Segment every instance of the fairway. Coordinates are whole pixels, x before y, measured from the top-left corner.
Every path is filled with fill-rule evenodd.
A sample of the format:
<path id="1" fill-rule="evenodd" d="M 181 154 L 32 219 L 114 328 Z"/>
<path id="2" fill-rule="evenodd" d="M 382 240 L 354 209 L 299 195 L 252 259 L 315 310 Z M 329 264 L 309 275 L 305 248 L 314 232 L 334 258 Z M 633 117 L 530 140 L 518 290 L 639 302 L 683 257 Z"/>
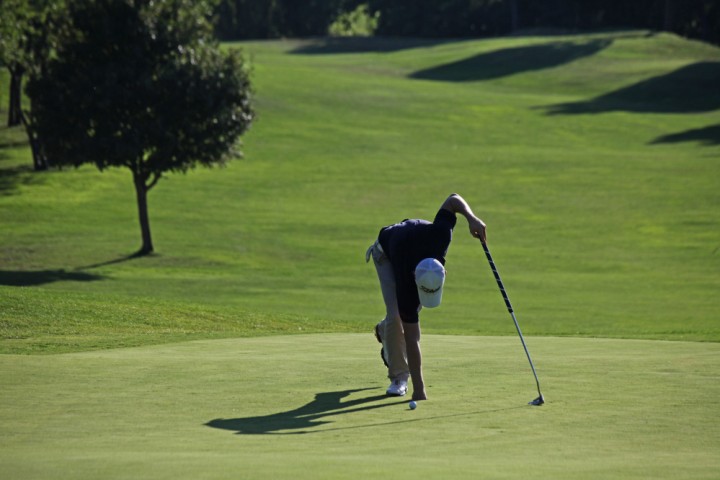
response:
<path id="1" fill-rule="evenodd" d="M 384 397 L 383 367 L 376 358 L 376 343 L 370 334 L 328 334 L 189 342 L 175 345 L 32 357 L 0 356 L 0 478 L 135 479 L 220 478 L 244 478 L 329 479 L 381 477 L 394 464 L 393 478 L 515 478 L 714 479 L 719 469 L 720 430 L 714 418 L 720 404 L 720 347 L 716 344 L 622 340 L 530 338 L 528 344 L 536 358 L 548 403 L 538 408 L 525 404 L 535 396 L 533 380 L 517 337 L 427 336 L 424 340 L 429 400 L 411 412 L 405 400 Z"/>
<path id="2" fill-rule="evenodd" d="M 382 302 L 373 269 L 362 256 L 381 228 L 406 218 L 431 218 L 452 191 L 461 194 L 488 225 L 488 242 L 527 335 L 580 336 L 711 341 L 720 341 L 720 236 L 720 145 L 711 132 L 720 121 L 720 93 L 714 88 L 720 48 L 668 35 L 633 31 L 583 35 L 514 37 L 462 41 L 377 39 L 266 41 L 225 45 L 243 50 L 252 63 L 258 119 L 243 141 L 245 156 L 224 167 L 167 176 L 150 193 L 150 215 L 157 253 L 143 258 L 131 257 L 141 240 L 130 172 L 113 168 L 101 173 L 90 167 L 34 174 L 30 169 L 30 151 L 20 129 L 0 130 L 0 289 L 6 308 L 0 310 L 0 351 L 46 353 L 217 337 L 318 332 L 365 332 L 381 313 Z M 462 218 L 447 256 L 448 277 L 443 309 L 427 313 L 426 333 L 515 335 L 498 294 L 480 244 L 469 236 Z M 470 78 L 455 76 L 461 66 Z"/>

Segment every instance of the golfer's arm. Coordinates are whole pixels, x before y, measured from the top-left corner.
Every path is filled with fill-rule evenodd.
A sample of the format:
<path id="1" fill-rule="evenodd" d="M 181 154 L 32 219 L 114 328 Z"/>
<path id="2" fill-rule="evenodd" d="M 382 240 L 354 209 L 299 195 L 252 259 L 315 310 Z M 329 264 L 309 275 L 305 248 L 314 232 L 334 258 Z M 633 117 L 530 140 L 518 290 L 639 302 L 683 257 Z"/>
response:
<path id="1" fill-rule="evenodd" d="M 422 355 L 420 347 L 420 327 L 419 323 L 407 323 L 403 322 L 403 329 L 406 347 L 407 356 L 411 379 L 413 384 L 413 400 L 427 400 L 422 369 Z"/>
<path id="2" fill-rule="evenodd" d="M 459 214 L 463 215 L 466 219 L 476 218 L 471 208 L 467 202 L 459 195 L 454 193 L 449 196 L 445 201 L 441 207 L 442 208 L 451 211 L 452 213 Z"/>
<path id="3" fill-rule="evenodd" d="M 484 242 L 486 239 L 486 234 L 485 232 L 486 226 L 483 221 L 476 216 L 467 202 L 458 194 L 451 194 L 445 201 L 441 207 L 455 214 L 461 214 L 467 219 L 471 234 Z"/>

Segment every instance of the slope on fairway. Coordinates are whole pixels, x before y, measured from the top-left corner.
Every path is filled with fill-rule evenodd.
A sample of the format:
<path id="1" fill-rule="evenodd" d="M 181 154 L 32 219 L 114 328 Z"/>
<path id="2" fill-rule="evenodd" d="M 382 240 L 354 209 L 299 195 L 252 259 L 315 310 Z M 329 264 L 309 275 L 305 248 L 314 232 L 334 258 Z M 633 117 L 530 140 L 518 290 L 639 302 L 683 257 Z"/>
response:
<path id="1" fill-rule="evenodd" d="M 375 273 L 362 256 L 380 227 L 408 217 L 431 218 L 444 197 L 454 191 L 463 194 L 488 224 L 491 247 L 526 334 L 720 341 L 720 278 L 720 144 L 711 136 L 720 122 L 717 77 L 720 48 L 670 35 L 644 32 L 605 32 L 589 34 L 421 42 L 395 39 L 352 40 L 339 50 L 328 40 L 248 42 L 227 46 L 243 48 L 251 61 L 259 118 L 244 140 L 245 157 L 224 168 L 169 175 L 150 194 L 150 213 L 158 254 L 140 259 L 129 256 L 140 240 L 129 172 L 115 168 L 99 174 L 93 167 L 36 174 L 30 170 L 30 150 L 21 131 L 0 130 L 0 349 L 9 353 L 79 350 L 202 338 L 297 332 L 360 332 L 383 310 Z M 460 218 L 449 254 L 445 307 L 427 314 L 426 332 L 456 334 L 515 335 L 480 248 Z"/>
<path id="2" fill-rule="evenodd" d="M 522 478 L 715 479 L 720 465 L 720 432 L 714 419 L 720 403 L 720 344 L 565 338 L 527 338 L 548 402 L 540 408 L 525 405 L 536 395 L 534 383 L 518 338 L 446 336 L 428 335 L 423 340 L 430 400 L 410 412 L 405 399 L 384 398 L 385 381 L 373 337 L 368 334 L 324 334 L 186 342 L 172 345 L 41 356 L 0 355 L 0 477 L 18 480 L 37 478 L 108 479 L 249 478 L 338 479 L 383 477 L 392 466 L 394 478 Z"/>

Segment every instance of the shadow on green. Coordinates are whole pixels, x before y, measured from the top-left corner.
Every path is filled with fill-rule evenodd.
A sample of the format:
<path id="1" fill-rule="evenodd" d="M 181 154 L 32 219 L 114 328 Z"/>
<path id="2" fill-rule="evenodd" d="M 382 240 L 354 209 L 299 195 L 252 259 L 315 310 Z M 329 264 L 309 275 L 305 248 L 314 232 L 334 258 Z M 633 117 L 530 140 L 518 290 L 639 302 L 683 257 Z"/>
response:
<path id="1" fill-rule="evenodd" d="M 376 388 L 365 388 L 326 392 L 316 394 L 315 399 L 307 404 L 292 410 L 261 416 L 227 419 L 214 419 L 205 424 L 210 427 L 234 431 L 238 434 L 266 434 L 275 433 L 296 434 L 313 433 L 305 430 L 332 422 L 321 420 L 325 417 L 381 408 L 406 403 L 406 400 L 372 405 L 360 406 L 366 404 L 376 402 L 389 398 L 386 394 L 374 395 L 345 402 L 340 401 L 353 393 L 372 390 Z M 280 432 L 285 430 L 299 430 L 292 432 Z"/>
<path id="2" fill-rule="evenodd" d="M 233 431 L 237 434 L 282 434 L 286 435 L 315 433 L 375 426 L 380 424 L 358 425 L 344 427 L 310 430 L 333 422 L 321 419 L 327 417 L 378 409 L 398 405 L 407 404 L 409 400 L 403 400 L 371 405 L 364 405 L 393 398 L 383 394 L 370 396 L 346 402 L 340 400 L 354 393 L 372 390 L 376 388 L 364 388 L 320 393 L 316 394 L 315 399 L 307 404 L 295 409 L 268 415 L 227 419 L 216 419 L 209 421 L 205 425 L 214 428 Z M 525 405 L 496 409 L 479 412 L 468 412 L 431 417 L 416 418 L 383 422 L 382 425 L 412 422 L 416 421 L 496 412 L 500 411 L 527 408 Z"/>

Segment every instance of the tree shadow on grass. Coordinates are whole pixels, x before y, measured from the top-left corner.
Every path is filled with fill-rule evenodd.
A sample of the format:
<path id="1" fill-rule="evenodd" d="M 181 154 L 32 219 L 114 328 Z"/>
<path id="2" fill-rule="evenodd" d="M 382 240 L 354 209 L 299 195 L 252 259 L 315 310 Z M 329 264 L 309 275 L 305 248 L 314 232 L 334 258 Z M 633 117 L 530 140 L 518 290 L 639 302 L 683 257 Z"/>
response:
<path id="1" fill-rule="evenodd" d="M 20 185 L 38 185 L 44 183 L 47 177 L 41 173 L 35 171 L 31 165 L 21 165 L 7 168 L 0 168 L 0 196 L 8 196 L 16 194 Z"/>
<path id="2" fill-rule="evenodd" d="M 103 280 L 104 276 L 90 273 L 73 271 L 68 272 L 63 269 L 57 270 L 21 271 L 12 271 L 0 270 L 0 285 L 20 287 L 37 286 L 60 281 L 78 281 L 85 282 Z"/>
<path id="3" fill-rule="evenodd" d="M 122 263 L 135 259 L 146 257 L 153 257 L 157 256 L 157 254 L 144 252 L 141 249 L 140 251 L 114 259 L 78 267 L 74 270 L 81 271 L 100 267 Z"/>
<path id="4" fill-rule="evenodd" d="M 652 141 L 651 144 L 671 143 L 690 142 L 698 142 L 702 145 L 709 146 L 720 145 L 720 124 L 697 129 L 693 129 L 678 133 L 661 136 Z"/>
<path id="5" fill-rule="evenodd" d="M 35 173 L 29 161 L 27 165 L 18 165 L 6 166 L 6 161 L 12 158 L 8 151 L 29 146 L 25 132 L 15 127 L 0 127 L 0 196 L 5 196 L 15 194 L 19 185 L 25 185 L 37 183 L 46 177 L 33 174 Z"/>
<path id="6" fill-rule="evenodd" d="M 358 53 L 386 53 L 409 49 L 425 47 L 436 45 L 447 41 L 428 39 L 404 38 L 361 37 L 328 37 L 309 40 L 290 52 L 296 54 L 335 54 Z"/>
<path id="7" fill-rule="evenodd" d="M 107 261 L 78 267 L 71 271 L 67 271 L 64 269 L 28 271 L 16 270 L 18 271 L 0 270 L 0 285 L 21 287 L 37 286 L 62 281 L 70 281 L 87 282 L 103 280 L 108 278 L 107 276 L 93 273 L 89 273 L 85 271 L 91 269 L 125 262 L 137 258 L 145 257 L 151 255 L 138 252 Z"/>
<path id="8" fill-rule="evenodd" d="M 428 80 L 455 82 L 486 81 L 526 72 L 552 68 L 586 57 L 591 56 L 608 47 L 613 43 L 611 39 L 599 39 L 582 43 L 563 41 L 520 47 L 508 48 L 481 54 L 462 60 L 418 71 L 411 74 L 409 78 Z"/>
<path id="9" fill-rule="evenodd" d="M 720 62 L 698 62 L 678 69 L 667 74 L 651 78 L 586 101 L 553 105 L 546 108 L 549 115 L 568 114 L 593 114 L 617 111 L 645 113 L 694 113 L 714 111 L 720 108 Z"/>
<path id="10" fill-rule="evenodd" d="M 385 394 L 366 397 L 344 402 L 340 400 L 354 393 L 371 390 L 375 388 L 364 388 L 330 392 L 318 393 L 313 401 L 293 410 L 261 416 L 226 419 L 219 418 L 209 421 L 205 425 L 214 428 L 234 431 L 238 434 L 298 434 L 313 433 L 309 429 L 332 422 L 322 419 L 331 416 L 375 409 L 406 403 L 407 400 L 361 406 L 389 398 Z"/>

